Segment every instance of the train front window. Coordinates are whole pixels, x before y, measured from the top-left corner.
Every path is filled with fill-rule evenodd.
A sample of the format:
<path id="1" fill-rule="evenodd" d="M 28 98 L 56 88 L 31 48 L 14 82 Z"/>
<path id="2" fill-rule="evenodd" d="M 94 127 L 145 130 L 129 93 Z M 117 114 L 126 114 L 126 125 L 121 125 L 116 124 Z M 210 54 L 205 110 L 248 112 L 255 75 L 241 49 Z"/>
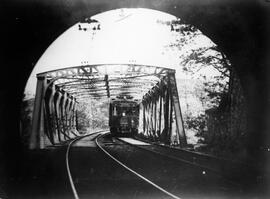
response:
<path id="1" fill-rule="evenodd" d="M 118 116 L 123 117 L 132 116 L 138 114 L 138 108 L 133 106 L 120 106 L 114 105 L 112 111 L 112 115 L 114 116 Z"/>
<path id="2" fill-rule="evenodd" d="M 122 116 L 122 111 L 121 107 L 117 107 L 117 116 Z"/>

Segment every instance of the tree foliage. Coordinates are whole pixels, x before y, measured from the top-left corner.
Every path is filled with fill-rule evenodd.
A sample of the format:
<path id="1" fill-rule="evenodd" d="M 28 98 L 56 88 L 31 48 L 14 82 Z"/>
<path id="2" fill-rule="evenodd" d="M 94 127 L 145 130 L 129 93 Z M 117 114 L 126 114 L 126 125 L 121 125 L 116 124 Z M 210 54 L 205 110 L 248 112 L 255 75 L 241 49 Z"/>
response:
<path id="1" fill-rule="evenodd" d="M 187 129 L 195 131 L 197 135 L 203 138 L 203 142 L 207 144 L 208 152 L 211 151 L 217 154 L 227 155 L 231 152 L 231 155 L 239 154 L 243 154 L 244 150 L 244 145 L 243 140 L 246 129 L 245 124 L 246 113 L 245 112 L 245 102 L 240 82 L 238 77 L 231 64 L 223 52 L 212 42 L 208 39 L 198 30 L 190 25 L 181 24 L 179 21 L 171 23 L 171 29 L 176 36 L 176 40 L 168 47 L 177 49 L 179 51 L 180 67 L 182 68 L 182 72 L 195 79 L 197 79 L 201 82 L 195 88 L 193 94 L 200 100 L 205 111 L 199 114 L 188 113 L 184 114 L 185 120 L 185 126 Z"/>
<path id="2" fill-rule="evenodd" d="M 85 100 L 87 101 L 81 102 L 79 103 L 77 108 L 78 126 L 78 130 L 81 131 L 85 131 L 99 129 L 107 129 L 108 127 L 108 110 L 109 110 L 107 101 L 89 100 Z"/>
<path id="3" fill-rule="evenodd" d="M 28 145 L 29 140 L 31 132 L 32 122 L 32 116 L 34 103 L 34 99 L 32 98 L 30 99 L 23 99 L 22 103 L 21 104 L 20 124 L 20 135 L 22 140 L 22 144 L 26 146 Z"/>
<path id="4" fill-rule="evenodd" d="M 176 41 L 169 46 L 177 49 L 181 51 L 179 56 L 180 60 L 180 64 L 183 68 L 183 72 L 195 78 L 201 79 L 204 83 L 204 91 L 206 92 L 207 96 L 208 104 L 212 106 L 217 106 L 222 98 L 223 95 L 229 91 L 229 81 L 230 77 L 231 65 L 229 61 L 224 54 L 212 41 L 204 42 L 208 39 L 198 30 L 194 26 L 182 24 L 178 22 L 172 22 L 172 30 L 178 34 Z"/>

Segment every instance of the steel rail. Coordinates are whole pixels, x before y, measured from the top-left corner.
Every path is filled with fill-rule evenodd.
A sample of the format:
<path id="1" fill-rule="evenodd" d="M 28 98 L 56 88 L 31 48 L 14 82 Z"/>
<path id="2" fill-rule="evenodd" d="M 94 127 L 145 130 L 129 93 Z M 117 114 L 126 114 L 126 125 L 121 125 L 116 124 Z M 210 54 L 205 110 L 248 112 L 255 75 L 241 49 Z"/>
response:
<path id="1" fill-rule="evenodd" d="M 88 136 L 96 135 L 96 134 L 104 132 L 108 132 L 103 130 L 104 131 L 98 131 L 91 134 L 86 135 L 78 137 L 72 140 L 69 144 L 66 151 L 65 159 L 66 163 L 66 167 L 67 171 L 70 184 L 73 194 L 75 199 L 79 199 L 79 197 L 75 186 L 73 180 L 70 169 L 69 162 L 69 155 L 70 149 L 73 144 L 79 140 Z M 94 136 L 93 140 L 95 138 Z"/>
<path id="2" fill-rule="evenodd" d="M 165 144 L 163 145 L 153 142 L 141 139 L 137 137 L 136 136 L 136 140 L 142 141 L 150 144 L 158 146 L 164 148 L 170 149 L 176 151 L 183 152 L 181 153 L 191 154 L 193 156 L 207 158 L 216 159 L 214 160 L 221 161 L 230 162 L 234 164 L 240 164 L 248 168 L 252 168 L 251 169 L 255 166 L 253 165 L 251 166 L 246 163 L 243 162 L 239 160 L 233 160 L 221 157 L 218 157 L 214 155 L 202 153 L 200 152 L 191 151 L 187 149 L 180 148 L 176 148 L 176 147 Z M 217 172 L 219 172 L 218 170 Z"/>
<path id="3" fill-rule="evenodd" d="M 181 199 L 181 198 L 167 191 L 163 188 L 153 182 L 140 174 L 130 168 L 120 161 L 114 157 L 99 144 L 98 140 L 100 137 L 101 136 L 97 136 L 97 138 L 95 140 L 96 143 L 99 148 L 107 155 L 116 162 L 123 167 L 138 177 L 150 184 L 156 188 L 161 191 L 165 194 L 175 199 Z"/>
<path id="4" fill-rule="evenodd" d="M 182 162 L 186 164 L 190 165 L 194 167 L 198 167 L 202 169 L 207 170 L 214 173 L 216 175 L 223 178 L 223 180 L 233 185 L 238 186 L 240 187 L 241 185 L 230 180 L 225 178 L 221 175 L 219 171 L 212 168 L 195 163 L 187 160 L 185 160 L 181 158 L 169 155 L 163 154 L 163 153 L 141 147 L 137 145 L 132 144 L 123 140 L 117 138 L 118 141 L 125 143 L 128 145 L 138 148 L 142 150 L 147 151 L 152 153 L 157 154 L 164 157 L 177 161 Z M 139 141 L 141 141 L 140 139 Z"/>

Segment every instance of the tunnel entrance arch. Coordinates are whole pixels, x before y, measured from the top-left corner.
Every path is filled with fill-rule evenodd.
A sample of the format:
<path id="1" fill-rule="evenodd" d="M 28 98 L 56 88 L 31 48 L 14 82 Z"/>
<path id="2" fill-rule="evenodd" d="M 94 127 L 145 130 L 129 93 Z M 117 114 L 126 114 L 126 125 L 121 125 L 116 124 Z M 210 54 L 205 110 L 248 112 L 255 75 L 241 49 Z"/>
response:
<path id="1" fill-rule="evenodd" d="M 82 28 L 83 30 L 83 27 Z"/>

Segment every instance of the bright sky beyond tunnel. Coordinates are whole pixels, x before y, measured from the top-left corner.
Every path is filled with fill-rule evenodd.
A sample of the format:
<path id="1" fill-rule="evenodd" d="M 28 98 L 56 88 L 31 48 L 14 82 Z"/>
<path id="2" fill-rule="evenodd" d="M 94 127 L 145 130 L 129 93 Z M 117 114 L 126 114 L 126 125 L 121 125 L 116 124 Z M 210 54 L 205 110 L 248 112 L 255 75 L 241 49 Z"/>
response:
<path id="1" fill-rule="evenodd" d="M 165 67 L 176 69 L 176 74 L 178 78 L 191 78 L 184 74 L 180 65 L 179 56 L 180 50 L 168 50 L 168 46 L 176 41 L 176 36 L 172 32 L 170 26 L 160 22 L 176 20 L 177 18 L 169 14 L 153 10 L 145 9 L 120 9 L 106 12 L 96 15 L 90 18 L 97 20 L 100 24 L 100 30 L 92 30 L 91 24 L 81 24 L 81 28 L 88 28 L 88 31 L 79 30 L 78 23 L 71 27 L 56 39 L 48 48 L 41 57 L 35 66 L 27 83 L 25 91 L 27 95 L 33 96 L 35 91 L 36 83 L 36 74 L 42 72 L 68 67 L 92 64 L 132 63 Z M 206 37 L 202 35 L 196 38 L 192 45 L 210 46 L 214 44 Z M 215 71 L 211 70 L 206 72 L 214 75 Z M 190 45 L 185 48 L 191 48 L 194 46 Z"/>

